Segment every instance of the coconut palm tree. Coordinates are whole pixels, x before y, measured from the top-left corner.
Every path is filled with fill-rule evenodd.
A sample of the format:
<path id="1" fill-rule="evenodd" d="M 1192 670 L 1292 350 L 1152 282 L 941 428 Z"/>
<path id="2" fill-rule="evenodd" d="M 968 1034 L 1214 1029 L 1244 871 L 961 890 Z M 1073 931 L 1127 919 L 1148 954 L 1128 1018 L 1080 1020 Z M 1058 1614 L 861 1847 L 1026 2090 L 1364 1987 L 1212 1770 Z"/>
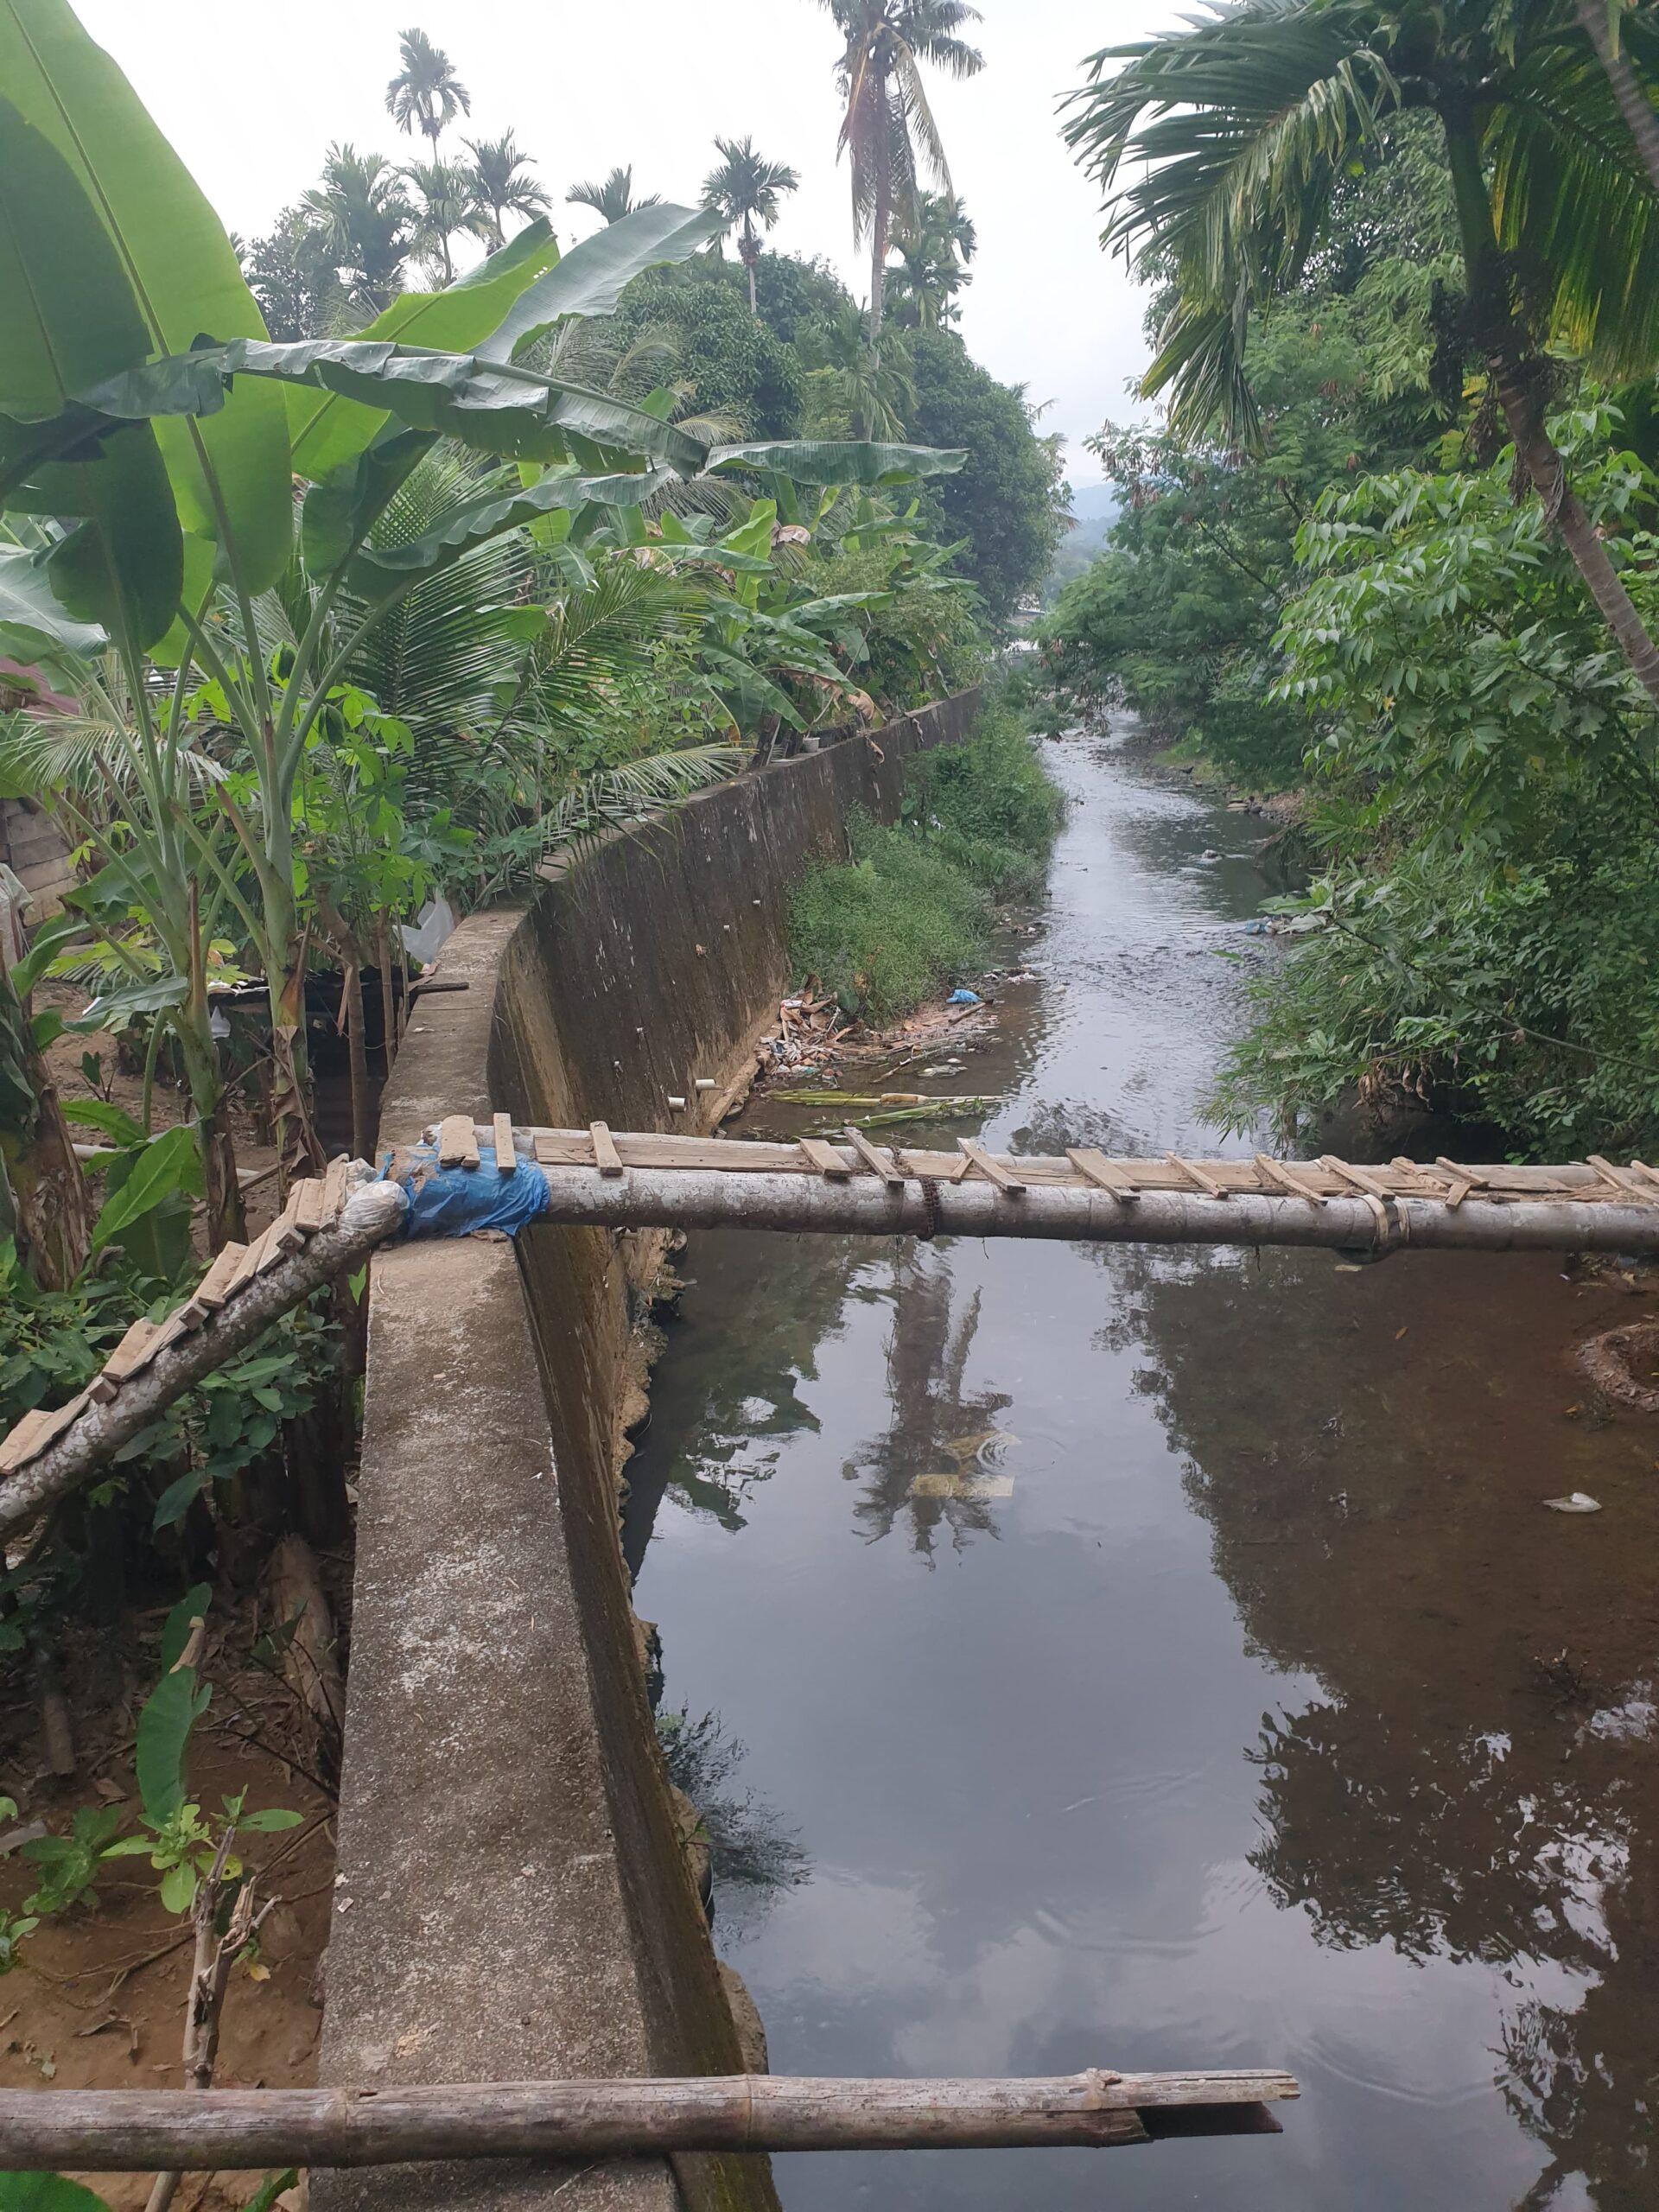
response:
<path id="1" fill-rule="evenodd" d="M 892 245 L 899 264 L 891 273 L 895 298 L 894 320 L 908 326 L 931 329 L 948 326 L 958 319 L 956 295 L 973 280 L 966 267 L 976 251 L 976 229 L 959 199 L 925 194 L 920 197 L 918 222 L 915 230 L 897 232 Z"/>
<path id="2" fill-rule="evenodd" d="M 433 45 L 423 30 L 415 27 L 401 34 L 399 43 L 403 67 L 386 86 L 386 108 L 402 130 L 412 136 L 417 129 L 435 147 L 443 130 L 460 114 L 470 115 L 470 95 L 445 53 Z"/>
<path id="3" fill-rule="evenodd" d="M 567 203 L 586 205 L 601 214 L 607 225 L 614 224 L 638 209 L 660 204 L 660 195 L 652 194 L 636 199 L 632 194 L 632 167 L 616 166 L 601 182 L 584 181 L 573 186 L 566 194 Z"/>
<path id="4" fill-rule="evenodd" d="M 449 240 L 461 234 L 487 238 L 492 231 L 489 218 L 476 202 L 472 169 L 464 164 L 435 158 L 429 162 L 408 164 L 401 172 L 414 193 L 411 246 L 433 276 L 447 286 L 454 281 L 454 270 Z"/>
<path id="5" fill-rule="evenodd" d="M 879 353 L 883 315 L 886 266 L 893 226 L 913 230 L 918 222 L 918 157 L 947 196 L 955 196 L 946 156 L 923 80 L 922 64 L 929 62 L 959 79 L 974 76 L 983 67 L 983 56 L 957 35 L 968 22 L 979 20 L 978 11 L 963 0 L 823 0 L 846 41 L 836 71 L 845 105 L 838 145 L 849 157 L 855 239 L 868 238 L 871 251 L 870 338 Z"/>
<path id="6" fill-rule="evenodd" d="M 756 152 L 751 137 L 736 143 L 716 137 L 715 143 L 722 160 L 703 181 L 702 203 L 719 211 L 729 226 L 741 226 L 737 245 L 747 274 L 752 313 L 758 314 L 756 270 L 762 253 L 762 241 L 754 224 L 769 232 L 779 219 L 783 196 L 798 188 L 799 174 L 785 165 L 768 162 Z"/>
<path id="7" fill-rule="evenodd" d="M 1421 109 L 1437 118 L 1452 182 L 1466 282 L 1462 338 L 1484 361 L 1518 456 L 1634 671 L 1659 705 L 1659 654 L 1567 476 L 1545 423 L 1554 381 L 1546 347 L 1557 340 L 1607 377 L 1648 375 L 1659 358 L 1659 198 L 1638 162 L 1609 81 L 1570 0 L 1239 0 L 1189 29 L 1101 52 L 1090 63 L 1091 81 L 1074 96 L 1066 137 L 1104 192 L 1109 220 L 1103 237 L 1144 268 L 1173 269 L 1177 298 L 1142 390 L 1169 394 L 1172 426 L 1195 436 L 1219 420 L 1233 435 L 1254 435 L 1255 418 L 1243 366 L 1250 316 L 1298 282 L 1321 237 L 1333 189 L 1392 113 Z M 1659 80 L 1659 30 L 1645 9 L 1624 22 L 1624 49 L 1648 98 Z"/>
<path id="8" fill-rule="evenodd" d="M 350 143 L 328 147 L 321 182 L 302 194 L 299 207 L 304 220 L 320 234 L 355 305 L 370 316 L 380 314 L 401 289 L 404 264 L 412 247 L 415 220 L 399 173 L 378 154 L 359 154 Z"/>
<path id="9" fill-rule="evenodd" d="M 496 141 L 465 141 L 473 157 L 469 166 L 473 196 L 480 210 L 486 213 L 490 244 L 498 250 L 506 244 L 503 219 L 508 213 L 531 219 L 547 211 L 550 202 L 545 190 L 528 173 L 529 157 L 517 149 L 514 133 L 510 130 Z"/>

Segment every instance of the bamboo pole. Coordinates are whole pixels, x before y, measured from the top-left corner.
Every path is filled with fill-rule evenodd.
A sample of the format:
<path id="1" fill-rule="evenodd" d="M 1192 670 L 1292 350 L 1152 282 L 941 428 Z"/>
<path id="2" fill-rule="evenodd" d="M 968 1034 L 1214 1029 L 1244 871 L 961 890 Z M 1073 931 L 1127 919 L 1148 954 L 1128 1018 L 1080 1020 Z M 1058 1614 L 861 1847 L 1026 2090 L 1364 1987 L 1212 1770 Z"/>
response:
<path id="1" fill-rule="evenodd" d="M 289 1256 L 261 1273 L 199 1326 L 180 1335 L 156 1353 L 143 1370 L 123 1381 L 107 1403 L 88 1403 L 59 1440 L 0 1480 L 0 1537 L 9 1535 L 89 1478 L 120 1446 L 156 1420 L 184 1391 L 255 1340 L 272 1322 L 320 1286 L 348 1271 L 403 1225 L 408 1201 L 397 1185 L 378 1182 L 353 1192 L 337 1223 L 321 1228 Z"/>
<path id="2" fill-rule="evenodd" d="M 1466 1199 L 1454 1209 L 1434 1198 L 1398 1197 L 1387 1203 L 1355 1192 L 1311 1206 L 1302 1197 L 1238 1191 L 1219 1199 L 1198 1192 L 1142 1187 L 1133 1206 L 1103 1188 L 1028 1181 L 1018 1194 L 975 1179 L 931 1182 L 933 1211 L 919 1179 L 893 1186 L 851 1167 L 836 1180 L 798 1173 L 629 1166 L 623 1180 L 603 1180 L 590 1168 L 543 1163 L 549 1186 L 550 1221 L 626 1228 L 730 1226 L 786 1232 L 950 1235 L 1154 1244 L 1322 1248 L 1374 1255 L 1409 1246 L 1439 1249 L 1659 1252 L 1659 1206 L 1573 1198 Z"/>
<path id="3" fill-rule="evenodd" d="M 1180 2133 L 1278 2133 L 1264 2107 L 1300 2094 L 1294 2077 L 1275 2071 L 1120 2075 L 1101 2069 L 1071 2076 L 1007 2080 L 811 2079 L 758 2075 L 270 2091 L 0 2090 L 0 2171 L 231 2171 L 276 2167 L 356 2167 L 428 2160 L 508 2157 L 621 2158 L 690 2151 L 773 2152 L 883 2148 L 1122 2146 Z"/>

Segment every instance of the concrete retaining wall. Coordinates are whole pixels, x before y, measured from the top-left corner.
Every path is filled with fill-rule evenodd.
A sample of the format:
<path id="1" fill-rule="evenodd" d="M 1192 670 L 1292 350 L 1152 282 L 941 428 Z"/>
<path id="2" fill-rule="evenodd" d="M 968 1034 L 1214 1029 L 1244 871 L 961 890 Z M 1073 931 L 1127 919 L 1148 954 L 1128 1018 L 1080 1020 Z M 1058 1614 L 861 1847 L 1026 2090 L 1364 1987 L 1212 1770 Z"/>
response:
<path id="1" fill-rule="evenodd" d="M 321 2080 L 350 2084 L 741 2070 L 738 2044 L 656 1745 L 617 1530 L 617 1477 L 643 1376 L 633 1309 L 660 1254 L 658 1240 L 537 1228 L 512 1245 L 480 1239 L 398 1249 L 374 1260 L 336 1914 L 327 1956 Z M 472 917 L 444 949 L 442 974 L 469 988 L 420 1001 L 382 1108 L 382 1144 L 407 1141 L 443 1112 L 505 1109 L 524 1122 L 695 1128 L 667 1099 L 709 1100 L 743 1067 L 785 981 L 788 902 L 812 858 L 842 854 L 852 808 L 894 819 L 912 753 L 966 734 L 977 703 L 971 695 L 702 795 L 644 835 L 612 841 L 571 873 L 554 871 L 527 911 Z M 765 2160 L 698 2158 L 571 2172 L 527 2164 L 316 2177 L 321 2212 L 486 2204 L 509 2211 L 558 2199 L 563 2212 L 771 2212 L 776 2202 Z"/>

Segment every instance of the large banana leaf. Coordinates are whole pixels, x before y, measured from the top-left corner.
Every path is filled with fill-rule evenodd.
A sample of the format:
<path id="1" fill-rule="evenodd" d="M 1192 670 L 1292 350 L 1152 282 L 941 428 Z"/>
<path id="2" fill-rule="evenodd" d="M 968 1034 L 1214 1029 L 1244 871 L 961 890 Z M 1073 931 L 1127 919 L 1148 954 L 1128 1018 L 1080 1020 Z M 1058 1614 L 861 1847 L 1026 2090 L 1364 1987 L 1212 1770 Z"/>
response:
<path id="1" fill-rule="evenodd" d="M 357 337 L 367 341 L 388 341 L 449 352 L 475 349 L 500 323 L 524 289 L 559 264 L 559 248 L 545 218 L 537 218 L 504 247 L 454 283 L 437 292 L 405 292 Z M 315 482 L 364 450 L 386 421 L 386 413 L 337 393 L 289 389 L 287 402 L 295 473 Z"/>
<path id="2" fill-rule="evenodd" d="M 708 473 L 746 471 L 774 472 L 794 481 L 818 485 L 874 486 L 957 473 L 967 460 L 966 452 L 894 444 L 810 441 L 753 443 L 717 447 L 708 454 Z"/>
<path id="3" fill-rule="evenodd" d="M 67 160 L 44 135 L 27 122 L 11 101 L 0 96 L 0 413 L 26 423 L 57 416 L 76 391 L 143 361 L 149 351 L 148 331 L 112 242 Z"/>
<path id="4" fill-rule="evenodd" d="M 45 554 L 0 546 L 0 653 L 25 664 L 96 651 L 105 641 L 98 627 L 71 619 L 56 599 L 45 570 Z"/>
<path id="5" fill-rule="evenodd" d="M 263 321 L 219 219 L 113 60 L 88 37 L 65 0 L 0 0 L 0 85 L 22 117 L 51 142 L 81 185 L 112 242 L 145 323 L 149 350 L 166 355 L 189 347 L 204 331 L 220 340 L 264 336 Z M 274 583 L 288 560 L 291 527 L 289 455 L 283 397 L 267 385 L 251 381 L 237 390 L 212 421 L 162 421 L 157 431 L 184 525 L 207 537 L 230 536 L 242 580 L 256 592 Z M 48 225 L 47 248 L 71 257 L 79 238 L 79 216 L 67 205 Z"/>
<path id="6" fill-rule="evenodd" d="M 683 261 L 715 236 L 722 226 L 716 212 L 659 205 L 638 209 L 575 246 L 558 264 L 522 291 L 501 321 L 478 348 L 482 359 L 511 362 L 553 325 L 568 316 L 598 317 L 613 314 L 624 288 L 637 276 L 653 267 Z"/>
<path id="7" fill-rule="evenodd" d="M 391 586 L 411 576 L 430 575 L 510 530 L 525 526 L 537 518 L 558 511 L 574 512 L 593 505 L 619 511 L 633 510 L 674 479 L 666 468 L 643 474 L 594 478 L 574 474 L 550 474 L 510 493 L 471 502 L 459 508 L 432 530 L 393 547 L 363 546 L 346 571 L 352 588 L 369 598 L 382 596 Z"/>
<path id="8" fill-rule="evenodd" d="M 322 480 L 312 482 L 303 501 L 301 544 L 306 568 L 315 578 L 329 575 L 343 566 L 434 442 L 431 434 L 389 425 L 378 433 L 361 453 L 334 467 Z"/>
<path id="9" fill-rule="evenodd" d="M 54 591 L 67 613 L 142 650 L 162 639 L 177 617 L 184 580 L 183 537 L 164 462 L 152 425 L 135 423 L 106 440 L 96 459 L 57 464 L 50 472 L 54 512 L 85 518 L 53 549 L 46 565 Z"/>
<path id="10" fill-rule="evenodd" d="M 584 389 L 483 362 L 474 354 L 437 353 L 362 340 L 311 340 L 283 344 L 242 340 L 153 362 L 107 380 L 80 396 L 86 410 L 118 421 L 213 413 L 224 404 L 231 380 L 258 378 L 340 393 L 420 429 L 447 435 L 471 448 L 505 458 L 557 462 L 597 453 L 652 460 L 686 475 L 700 472 L 709 453 L 706 444 L 643 410 Z"/>

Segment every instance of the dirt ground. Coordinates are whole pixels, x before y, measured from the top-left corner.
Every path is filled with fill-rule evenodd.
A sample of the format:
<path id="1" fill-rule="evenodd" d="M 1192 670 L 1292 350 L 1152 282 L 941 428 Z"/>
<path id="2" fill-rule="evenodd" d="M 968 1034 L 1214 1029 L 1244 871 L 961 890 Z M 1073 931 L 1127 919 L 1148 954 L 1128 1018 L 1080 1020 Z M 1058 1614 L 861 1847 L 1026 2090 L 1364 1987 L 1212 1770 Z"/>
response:
<path id="1" fill-rule="evenodd" d="M 250 1810 L 278 1805 L 303 1815 L 299 1827 L 248 1838 L 242 1856 L 254 1872 L 257 1904 L 273 1904 L 259 1929 L 257 1959 L 234 1970 L 226 1999 L 216 2084 L 247 2088 L 311 2085 L 321 2017 L 319 1962 L 329 1925 L 335 1853 L 333 1798 L 302 1770 L 311 1756 L 293 1694 L 247 1657 L 256 1627 L 251 1598 L 211 1614 L 202 1671 L 215 1694 L 192 1742 L 192 1787 L 207 1807 L 245 1789 Z M 105 2088 L 181 2087 L 181 2050 L 191 1948 L 189 1923 L 163 1910 L 148 1861 L 131 1857 L 110 1862 L 110 1878 L 98 1883 L 98 1905 L 45 1923 L 22 1945 L 22 1963 L 0 1981 L 0 2087 Z M 111 1655 L 108 1638 L 78 1630 L 61 1656 L 76 1755 L 76 1774 L 60 1779 L 45 1771 L 39 1712 L 31 1696 L 0 1707 L 0 1789 L 17 1800 L 18 1818 L 0 1838 L 0 1904 L 16 1911 L 35 1879 L 18 1847 L 37 1821 L 65 1833 L 78 1804 L 108 1803 L 138 1811 L 132 1746 L 137 1712 L 156 1676 L 160 1610 L 138 1618 L 130 1649 Z M 245 2203 L 258 2177 L 187 2176 L 176 2202 L 181 2212 L 226 2212 Z M 149 2190 L 149 2177 L 79 2176 L 121 2212 L 139 2212 Z"/>

